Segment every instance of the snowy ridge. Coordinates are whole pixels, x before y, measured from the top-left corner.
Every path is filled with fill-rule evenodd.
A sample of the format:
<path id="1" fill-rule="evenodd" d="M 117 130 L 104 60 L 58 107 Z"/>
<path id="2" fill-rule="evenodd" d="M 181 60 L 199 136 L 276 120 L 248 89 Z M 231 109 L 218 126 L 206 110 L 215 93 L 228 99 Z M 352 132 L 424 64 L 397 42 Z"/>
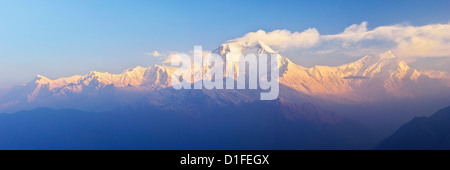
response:
<path id="1" fill-rule="evenodd" d="M 41 91 L 48 91 L 52 93 L 52 95 L 63 95 L 67 93 L 82 93 L 83 89 L 90 88 L 98 89 L 110 86 L 118 88 L 133 88 L 131 87 L 142 88 L 148 90 L 152 90 L 164 88 L 171 86 L 170 77 L 175 69 L 171 67 L 155 65 L 147 68 L 138 66 L 138 67 L 126 70 L 120 74 L 112 74 L 105 72 L 101 72 L 93 71 L 86 75 L 82 76 L 79 75 L 66 78 L 60 78 L 55 80 L 51 80 L 43 76 L 39 75 L 31 82 L 27 86 L 35 87 L 32 93 L 29 94 L 27 100 L 29 102 L 34 101 Z"/>
<path id="2" fill-rule="evenodd" d="M 390 51 L 376 56 L 366 56 L 354 62 L 335 67 L 325 66 L 316 66 L 309 68 L 302 67 L 281 56 L 262 41 L 230 41 L 221 45 L 212 52 L 223 56 L 225 64 L 232 64 L 238 67 L 235 63 L 243 58 L 236 58 L 226 62 L 225 55 L 230 54 L 240 54 L 244 55 L 251 54 L 276 54 L 279 58 L 280 82 L 283 86 L 280 90 L 280 96 L 285 91 L 293 90 L 304 96 L 337 102 L 374 102 L 390 98 L 412 98 L 430 94 L 426 89 L 434 90 L 440 93 L 443 89 L 446 93 L 450 88 L 449 77 L 447 73 L 432 71 L 421 72 L 410 67 L 403 61 L 394 55 Z M 147 68 L 139 67 L 126 70 L 120 74 L 93 71 L 86 75 L 79 75 L 51 80 L 43 76 L 39 75 L 32 81 L 24 86 L 16 88 L 0 101 L 0 110 L 17 104 L 36 103 L 41 103 L 64 100 L 69 102 L 75 98 L 81 101 L 87 98 L 97 97 L 102 100 L 120 98 L 116 101 L 131 100 L 140 100 L 136 98 L 144 96 L 154 96 L 150 101 L 157 101 L 158 105 L 170 104 L 170 99 L 156 99 L 160 97 L 168 97 L 177 98 L 178 93 L 170 91 L 170 95 L 161 90 L 172 86 L 171 77 L 176 68 L 168 66 L 155 65 Z M 219 93 L 203 91 L 210 96 L 228 96 L 225 98 L 213 97 L 217 102 L 224 103 L 228 100 L 238 104 L 240 100 L 233 99 L 234 95 L 244 99 L 247 93 L 232 91 L 224 91 Z M 200 77 L 202 73 L 193 73 L 193 77 Z M 210 68 L 202 68 L 203 73 Z M 251 97 L 243 101 L 252 101 Z M 122 99 L 124 95 L 129 97 L 126 99 Z"/>
<path id="3" fill-rule="evenodd" d="M 39 75 L 35 79 L 34 83 L 39 84 L 47 84 L 50 90 L 61 88 L 65 86 L 77 85 L 81 85 L 86 86 L 91 84 L 95 82 L 95 85 L 99 87 L 110 85 L 117 87 L 124 87 L 131 86 L 136 87 L 144 85 L 149 85 L 153 86 L 161 82 L 161 81 L 165 81 L 167 76 L 171 75 L 174 69 L 170 67 L 164 66 L 155 65 L 148 68 L 144 68 L 140 66 L 130 69 L 126 70 L 120 74 L 111 74 L 107 72 L 101 72 L 93 71 L 88 74 L 84 76 L 78 75 L 66 78 L 60 78 L 55 80 L 51 80 L 43 76 Z"/>
<path id="4" fill-rule="evenodd" d="M 288 59 L 280 56 L 280 83 L 286 86 L 309 96 L 342 102 L 371 102 L 388 98 L 402 98 L 417 97 L 421 95 L 417 90 L 425 91 L 422 88 L 430 88 L 430 83 L 447 84 L 443 88 L 449 89 L 450 81 L 446 73 L 434 73 L 430 72 L 424 73 L 410 67 L 390 51 L 374 56 L 366 56 L 354 62 L 335 67 L 325 66 L 315 66 L 310 68 L 306 68 L 295 64 Z M 268 46 L 259 40 L 249 40 L 247 41 L 230 41 L 222 45 L 213 52 L 223 56 L 227 54 L 278 54 Z"/>

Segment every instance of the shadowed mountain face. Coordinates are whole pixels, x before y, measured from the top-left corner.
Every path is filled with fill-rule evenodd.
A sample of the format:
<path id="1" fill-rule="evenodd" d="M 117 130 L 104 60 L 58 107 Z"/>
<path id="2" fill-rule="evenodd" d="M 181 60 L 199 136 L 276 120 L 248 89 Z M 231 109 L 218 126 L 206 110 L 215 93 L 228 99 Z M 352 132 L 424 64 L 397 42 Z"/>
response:
<path id="1" fill-rule="evenodd" d="M 213 108 L 205 106 L 203 111 L 181 112 L 170 110 L 163 110 L 147 105 L 137 105 L 108 112 L 85 112 L 74 110 L 39 109 L 11 114 L 0 114 L 0 149 L 367 149 L 374 146 L 373 134 L 365 127 L 355 122 L 338 116 L 333 113 L 319 108 L 311 104 L 304 104 L 298 105 L 279 100 L 277 101 L 262 101 L 230 107 L 221 107 Z"/>
<path id="2" fill-rule="evenodd" d="M 412 120 L 404 125 L 399 129 L 392 135 L 386 139 L 381 142 L 375 149 L 403 149 L 408 150 L 412 149 L 416 150 L 450 150 L 450 106 L 446 108 L 439 111 L 430 117 L 417 117 Z"/>

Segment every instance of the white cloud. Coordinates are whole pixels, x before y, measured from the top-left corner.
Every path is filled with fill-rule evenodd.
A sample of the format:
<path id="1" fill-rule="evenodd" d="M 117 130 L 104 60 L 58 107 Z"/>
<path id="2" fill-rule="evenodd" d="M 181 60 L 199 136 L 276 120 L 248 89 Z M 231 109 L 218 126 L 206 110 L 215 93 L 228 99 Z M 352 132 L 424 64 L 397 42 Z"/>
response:
<path id="1" fill-rule="evenodd" d="M 253 32 L 249 33 L 242 37 L 231 41 L 236 41 L 247 42 L 252 43 L 259 40 L 265 43 L 270 46 L 280 49 L 284 50 L 293 47 L 301 48 L 305 48 L 310 47 L 314 45 L 319 41 L 320 35 L 318 31 L 314 28 L 310 28 L 302 32 L 291 32 L 287 30 L 277 30 L 270 32 L 266 32 L 262 30 L 258 30 L 257 32 Z"/>
<path id="2" fill-rule="evenodd" d="M 178 54 L 187 54 L 191 59 L 192 61 L 194 56 L 194 51 L 192 50 L 190 51 L 186 53 L 187 52 L 183 52 L 173 51 L 168 54 L 170 55 L 165 56 L 161 56 L 162 64 L 170 64 L 174 56 L 176 56 Z M 202 56 L 204 57 L 212 53 L 210 52 L 212 51 L 206 51 L 202 49 Z"/>
<path id="3" fill-rule="evenodd" d="M 155 51 L 151 53 L 147 53 L 147 55 L 155 57 L 161 57 L 162 56 L 159 52 L 155 50 Z"/>
<path id="4" fill-rule="evenodd" d="M 375 55 L 390 50 L 398 56 L 407 60 L 424 57 L 450 57 L 450 24 L 434 24 L 422 26 L 399 25 L 381 26 L 369 31 L 367 27 L 367 21 L 360 24 L 355 24 L 345 28 L 343 32 L 331 35 L 320 35 L 318 31 L 314 28 L 310 28 L 302 32 L 291 32 L 287 30 L 277 30 L 270 32 L 266 32 L 262 30 L 249 33 L 244 36 L 230 41 L 254 42 L 260 40 L 282 53 L 292 55 L 286 57 L 308 57 L 313 58 L 318 55 L 322 56 L 327 55 L 331 57 L 347 56 L 350 57 L 361 57 L 367 55 Z"/>
<path id="5" fill-rule="evenodd" d="M 413 57 L 450 57 L 450 24 L 435 24 L 415 27 L 417 26 L 400 25 L 384 26 L 378 27 L 372 30 L 367 30 L 367 23 L 364 22 L 359 25 L 353 25 L 345 29 L 345 31 L 341 33 L 333 35 L 327 35 L 321 36 L 323 41 L 328 41 L 338 43 L 335 45 L 341 45 L 344 51 L 348 47 L 353 46 L 351 47 L 357 46 L 359 49 L 354 50 L 374 49 L 385 50 L 392 50 L 397 55 L 404 58 Z"/>
<path id="6" fill-rule="evenodd" d="M 401 24 L 377 27 L 373 29 L 368 29 L 368 22 L 361 22 L 363 23 L 350 25 L 341 32 L 336 34 L 326 35 L 321 35 L 318 30 L 314 28 L 310 28 L 300 32 L 293 32 L 286 30 L 276 30 L 269 32 L 261 30 L 248 33 L 242 37 L 230 40 L 229 42 L 237 42 L 245 44 L 251 44 L 257 41 L 262 41 L 284 56 L 290 58 L 295 62 L 303 66 L 324 65 L 335 65 L 344 64 L 350 62 L 367 55 L 377 55 L 390 50 L 397 56 L 410 63 L 422 58 L 430 58 L 437 57 L 450 58 L 450 24 L 433 24 L 422 26 L 414 26 Z M 158 57 L 163 64 L 168 64 L 173 56 L 180 52 L 170 52 L 162 54 L 156 51 L 148 55 Z M 193 51 L 186 53 L 192 57 Z M 204 51 L 204 56 L 211 51 Z"/>
<path id="7" fill-rule="evenodd" d="M 162 64 L 170 64 L 172 59 L 174 59 L 172 58 L 178 54 L 181 54 L 177 52 L 172 52 L 172 53 L 167 56 L 168 57 L 163 58 Z"/>

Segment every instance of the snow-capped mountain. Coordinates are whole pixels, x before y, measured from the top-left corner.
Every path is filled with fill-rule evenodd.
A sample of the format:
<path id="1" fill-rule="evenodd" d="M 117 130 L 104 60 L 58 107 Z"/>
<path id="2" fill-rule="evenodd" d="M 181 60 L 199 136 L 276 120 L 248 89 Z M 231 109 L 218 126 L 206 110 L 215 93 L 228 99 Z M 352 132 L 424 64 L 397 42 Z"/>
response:
<path id="1" fill-rule="evenodd" d="M 351 63 L 333 67 L 327 66 L 315 66 L 311 68 L 306 68 L 296 64 L 284 57 L 280 57 L 279 67 L 280 69 L 280 83 L 285 86 L 293 89 L 308 96 L 341 102 L 374 102 L 388 98 L 402 98 L 419 97 L 423 95 L 432 95 L 433 89 L 446 89 L 446 92 L 450 93 L 449 79 L 446 73 L 428 71 L 423 73 L 409 67 L 406 63 L 396 56 L 390 51 L 376 56 L 366 56 L 356 61 Z M 232 41 L 224 44 L 212 52 L 222 55 L 223 57 L 227 54 L 278 54 L 267 45 L 260 41 Z M 438 93 L 443 91 L 434 91 Z"/>
<path id="2" fill-rule="evenodd" d="M 279 56 L 280 80 L 280 97 L 292 100 L 296 98 L 303 98 L 326 100 L 336 102 L 372 102 L 393 98 L 398 99 L 419 97 L 436 93 L 446 93 L 450 94 L 449 89 L 450 82 L 447 75 L 443 73 L 438 74 L 430 71 L 422 73 L 410 67 L 403 61 L 389 52 L 375 56 L 367 56 L 351 63 L 333 67 L 327 66 L 316 66 L 309 68 L 302 67 L 281 56 L 267 45 L 260 41 L 230 41 L 221 45 L 213 52 L 224 57 L 228 54 L 275 54 Z M 51 107 L 55 106 L 76 108 L 90 102 L 101 103 L 96 106 L 99 111 L 102 106 L 112 107 L 118 104 L 127 104 L 143 100 L 156 105 L 171 105 L 171 101 L 183 92 L 171 90 L 171 77 L 176 68 L 164 65 L 156 65 L 147 68 L 141 67 L 129 69 L 120 74 L 114 74 L 93 71 L 86 75 L 80 75 L 52 80 L 40 75 L 24 86 L 18 86 L 14 88 L 0 100 L 0 110 L 8 110 L 12 108 L 20 109 L 46 106 Z M 201 92 L 212 98 L 212 102 L 221 103 L 233 103 L 248 102 L 259 99 L 254 92 L 243 90 L 201 90 Z M 234 64 L 229 61 L 223 60 L 227 64 Z M 194 77 L 202 74 L 193 73 Z"/>
<path id="3" fill-rule="evenodd" d="M 400 98 L 417 97 L 423 94 L 423 90 L 429 88 L 430 85 L 437 85 L 443 88 L 450 86 L 444 85 L 450 81 L 444 77 L 434 77 L 429 74 L 419 72 L 415 69 L 409 67 L 406 63 L 395 56 L 390 51 L 376 56 L 366 56 L 354 62 L 335 67 L 323 66 L 315 66 L 311 68 L 306 68 L 290 63 L 280 79 L 280 83 L 307 94 L 314 96 L 331 99 L 335 99 L 342 102 L 342 99 L 355 102 L 358 101 L 372 101 L 381 100 L 387 98 Z M 416 91 L 421 89 L 422 91 Z"/>
<path id="4" fill-rule="evenodd" d="M 101 72 L 93 71 L 86 75 L 82 76 L 78 75 L 70 77 L 51 80 L 43 76 L 39 75 L 33 80 L 25 85 L 21 86 L 17 86 L 10 90 L 1 100 L 0 110 L 7 110 L 10 108 L 15 108 L 28 109 L 36 107 L 55 107 L 59 106 L 64 107 L 66 106 L 70 108 L 85 105 L 93 102 L 98 104 L 98 110 L 104 110 L 101 106 L 107 106 L 111 104 L 119 104 L 127 101 L 132 102 L 139 100 L 138 98 L 143 96 L 142 91 L 149 92 L 169 87 L 171 86 L 170 77 L 174 70 L 172 67 L 155 65 L 147 68 L 139 67 L 126 70 L 120 74 L 112 74 L 105 72 Z M 91 110 L 96 108 L 84 108 Z"/>

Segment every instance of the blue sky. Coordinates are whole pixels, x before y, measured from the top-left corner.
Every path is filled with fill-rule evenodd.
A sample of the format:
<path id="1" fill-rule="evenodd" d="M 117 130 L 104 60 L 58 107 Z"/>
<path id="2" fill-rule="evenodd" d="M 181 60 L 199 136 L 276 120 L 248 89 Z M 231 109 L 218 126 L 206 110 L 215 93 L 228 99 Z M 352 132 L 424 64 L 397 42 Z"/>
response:
<path id="1" fill-rule="evenodd" d="M 0 87 L 26 83 L 39 74 L 54 78 L 78 74 L 85 74 L 92 70 L 118 73 L 125 69 L 139 65 L 146 66 L 156 64 L 159 60 L 145 54 L 157 50 L 161 52 L 176 51 L 191 51 L 194 45 L 203 45 L 204 50 L 212 50 L 221 43 L 261 29 L 267 31 L 282 29 L 299 32 L 309 28 L 315 28 L 322 34 L 336 34 L 353 24 L 358 24 L 364 21 L 368 22 L 368 30 L 379 26 L 405 23 L 412 25 L 423 25 L 441 23 L 446 24 L 450 21 L 449 0 L 370 0 L 288 1 L 235 1 L 229 0 L 217 1 L 213 0 L 205 1 L 152 1 L 136 0 L 132 1 L 114 0 L 0 0 Z"/>

